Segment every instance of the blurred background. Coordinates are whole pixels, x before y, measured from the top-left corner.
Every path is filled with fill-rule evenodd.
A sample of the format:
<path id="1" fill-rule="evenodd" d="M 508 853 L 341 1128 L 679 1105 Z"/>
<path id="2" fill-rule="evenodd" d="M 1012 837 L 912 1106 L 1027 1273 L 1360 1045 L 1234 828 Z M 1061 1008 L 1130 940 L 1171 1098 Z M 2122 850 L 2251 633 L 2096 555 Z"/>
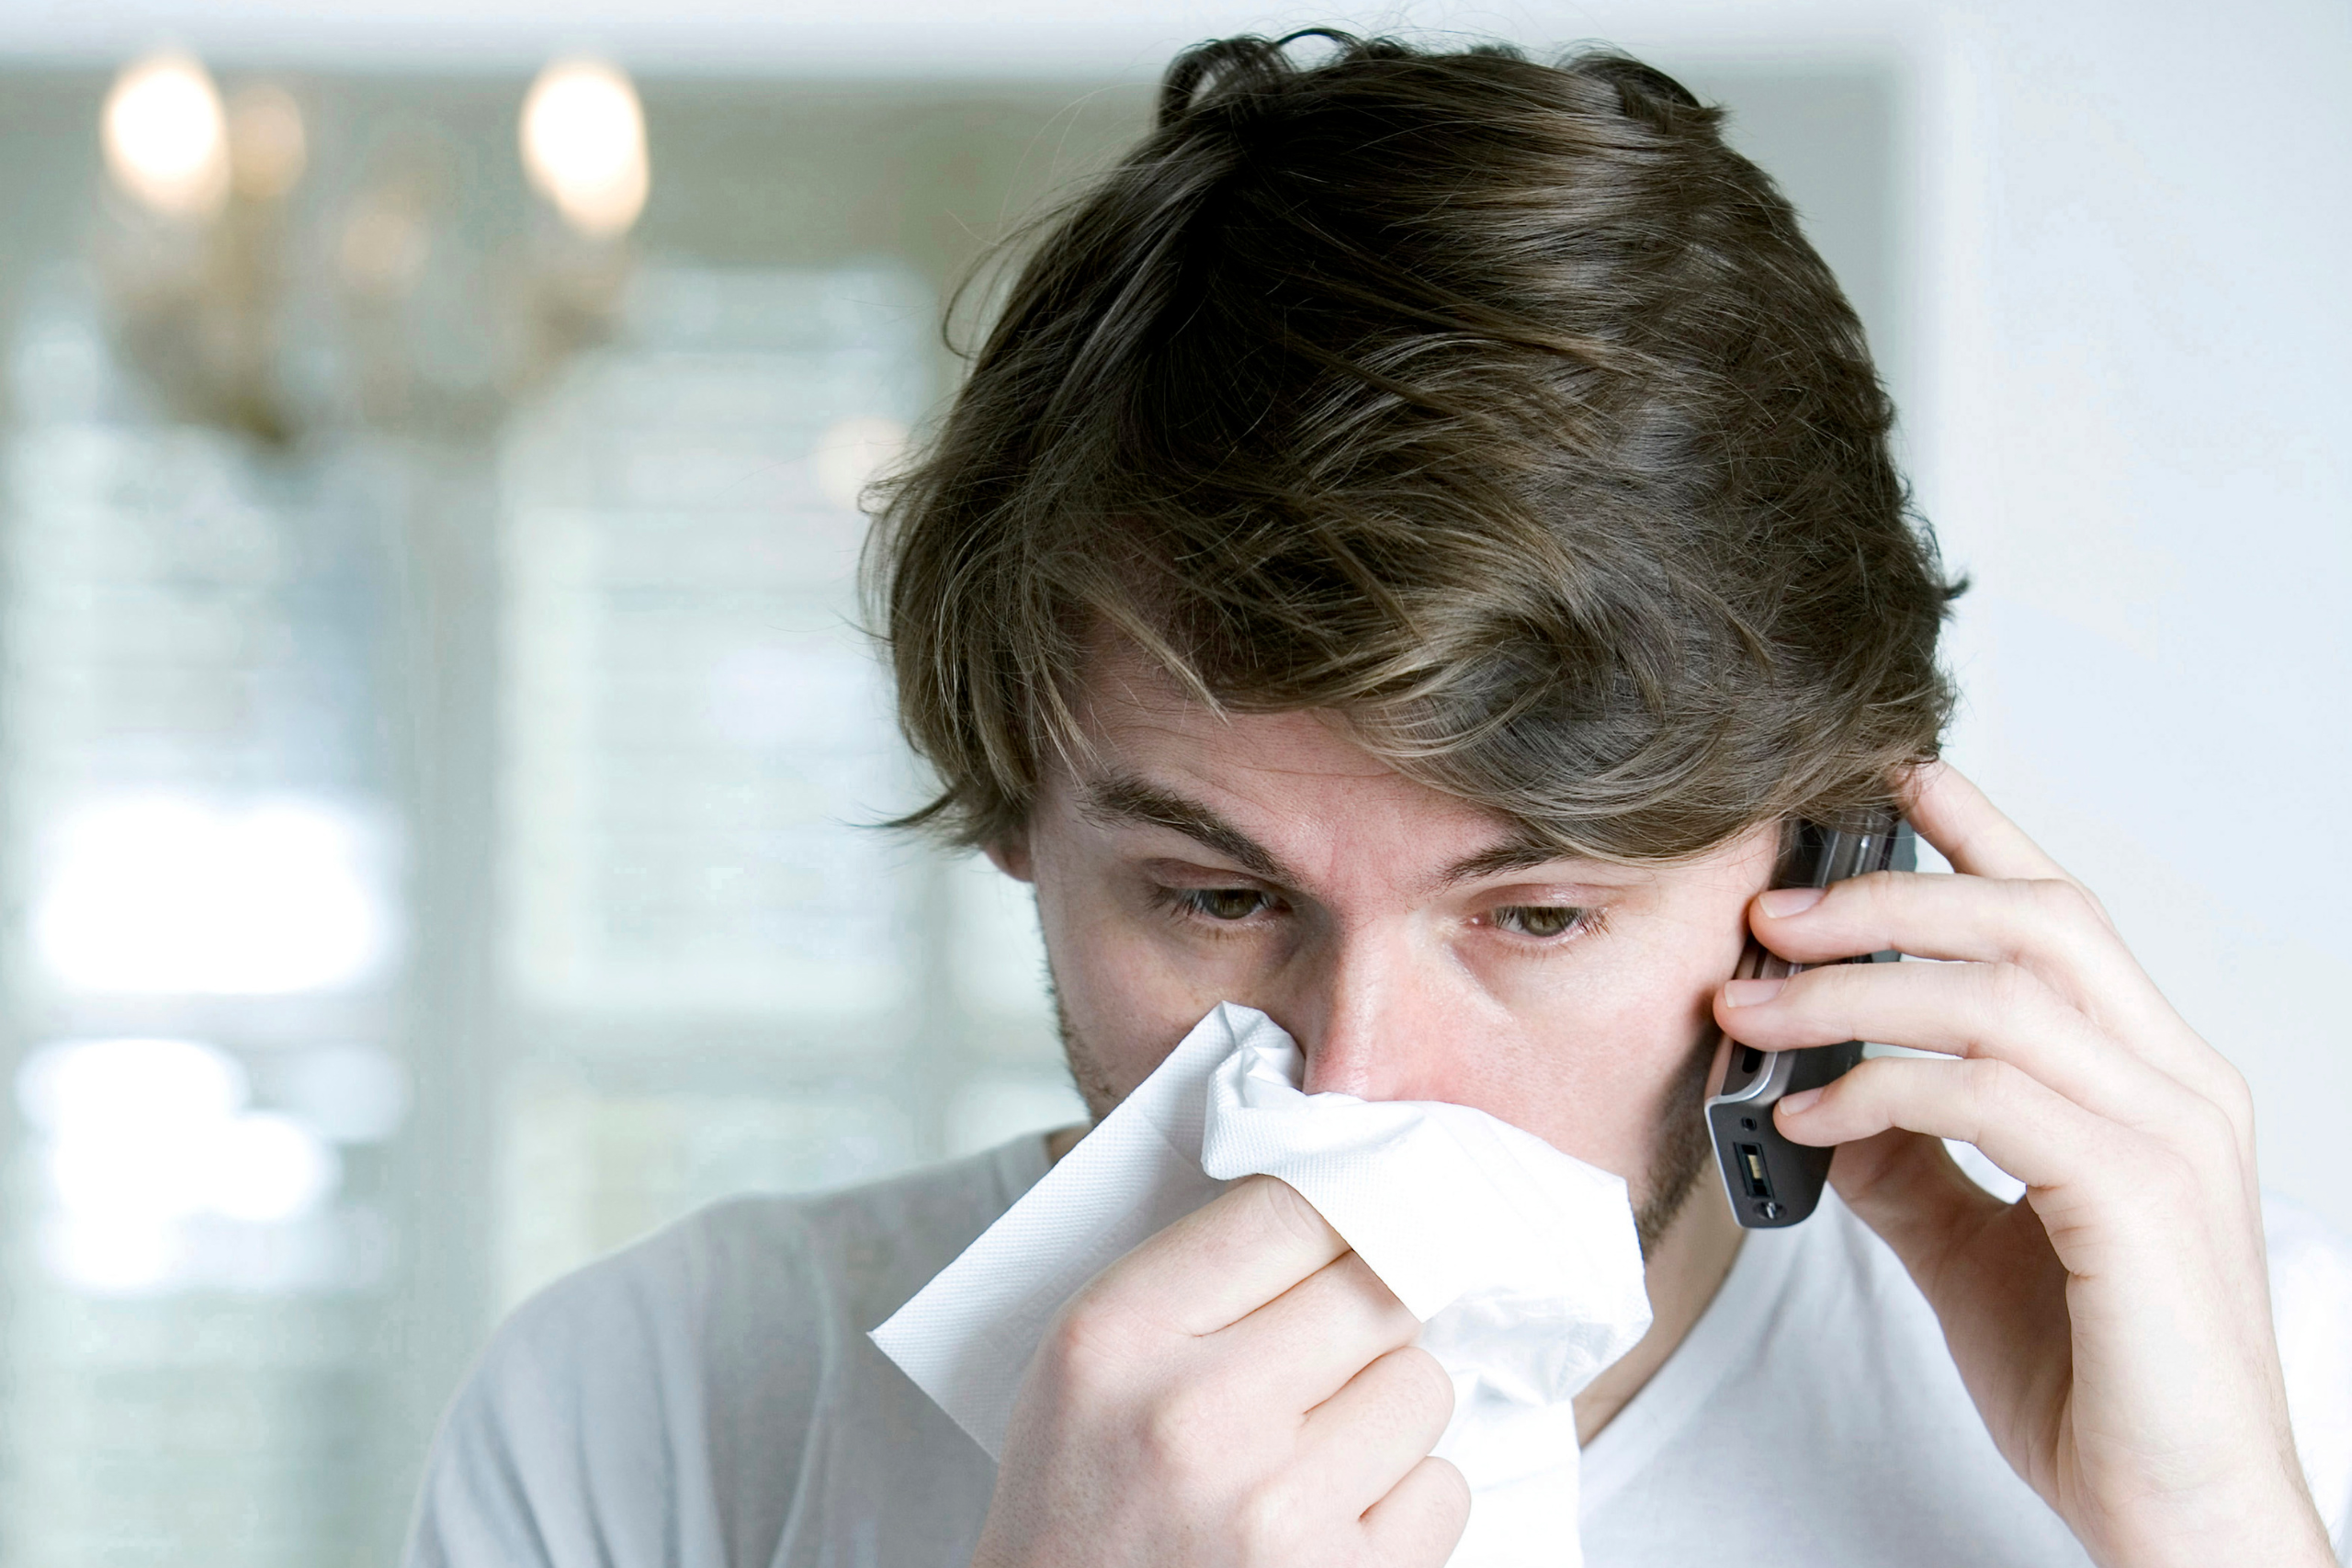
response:
<path id="1" fill-rule="evenodd" d="M 0 1126 L 0 1564 L 329 1564 L 390 1561 L 435 1416 L 496 1318 L 549 1278 L 723 1193 L 854 1181 L 1070 1119 L 1027 901 L 988 869 L 865 827 L 920 797 L 854 611 L 860 491 L 955 385 L 939 323 L 949 292 L 985 246 L 1139 133 L 1164 59 L 1198 37 L 1317 22 L 1630 47 L 1732 108 L 1734 139 L 1781 179 L 1858 304 L 1900 402 L 1920 503 L 1975 584 L 1953 634 L 1967 701 L 1953 754 L 2096 888 L 2175 998 L 2254 1078 L 2271 1185 L 2352 1229 L 2340 1128 L 2352 1105 L 2346 722 L 2347 231 L 2352 24 L 2336 3 L 2239 6 L 2223 46 L 2200 8 L 2100 3 L 1400 6 L 1373 14 L 1147 3 L 1119 8 L 885 0 L 822 17 L 725 0 L 15 3 L 0 16 L 0 1035 L 13 1100 Z"/>

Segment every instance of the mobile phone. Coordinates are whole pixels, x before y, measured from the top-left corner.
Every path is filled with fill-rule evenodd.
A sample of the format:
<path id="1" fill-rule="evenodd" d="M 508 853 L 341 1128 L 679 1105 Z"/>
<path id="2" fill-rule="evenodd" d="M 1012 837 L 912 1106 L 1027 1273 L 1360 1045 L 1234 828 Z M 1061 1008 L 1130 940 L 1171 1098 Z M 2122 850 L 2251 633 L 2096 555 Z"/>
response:
<path id="1" fill-rule="evenodd" d="M 1770 1052 L 1744 1045 L 1719 1031 L 1703 1109 L 1727 1199 L 1739 1224 L 1747 1228 L 1779 1228 L 1801 1223 L 1816 1208 L 1835 1149 L 1797 1145 L 1778 1134 L 1772 1110 L 1784 1095 L 1826 1085 L 1861 1060 L 1862 1042 Z M 1820 886 L 1878 870 L 1916 870 L 1917 844 L 1908 825 L 1892 813 L 1849 829 L 1800 821 L 1790 833 L 1774 877 L 1774 887 Z M 1767 952 L 1751 937 L 1734 977 L 1766 978 L 1793 975 L 1804 968 Z M 1900 954 L 1885 951 L 1840 962 L 1894 961 Z"/>

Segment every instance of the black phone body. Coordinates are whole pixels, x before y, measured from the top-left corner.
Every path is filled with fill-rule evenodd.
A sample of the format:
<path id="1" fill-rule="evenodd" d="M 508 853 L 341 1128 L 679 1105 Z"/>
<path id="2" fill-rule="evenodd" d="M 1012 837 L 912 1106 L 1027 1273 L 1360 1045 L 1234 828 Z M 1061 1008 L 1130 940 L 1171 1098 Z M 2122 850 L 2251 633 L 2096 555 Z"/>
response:
<path id="1" fill-rule="evenodd" d="M 1835 1149 L 1794 1144 L 1778 1133 L 1772 1109 L 1787 1094 L 1826 1085 L 1854 1066 L 1863 1056 L 1860 1041 L 1770 1053 L 1748 1047 L 1718 1032 L 1703 1111 L 1727 1199 L 1737 1222 L 1746 1228 L 1778 1228 L 1800 1223 L 1815 1212 Z M 1916 869 L 1916 841 L 1908 826 L 1891 815 L 1856 829 L 1838 829 L 1807 822 L 1794 824 L 1775 874 L 1774 887 L 1818 886 L 1874 871 Z M 1739 978 L 1775 977 L 1804 968 L 1769 953 L 1751 938 L 1735 976 Z M 1890 952 L 1860 956 L 1842 962 L 1892 961 L 1900 955 Z"/>

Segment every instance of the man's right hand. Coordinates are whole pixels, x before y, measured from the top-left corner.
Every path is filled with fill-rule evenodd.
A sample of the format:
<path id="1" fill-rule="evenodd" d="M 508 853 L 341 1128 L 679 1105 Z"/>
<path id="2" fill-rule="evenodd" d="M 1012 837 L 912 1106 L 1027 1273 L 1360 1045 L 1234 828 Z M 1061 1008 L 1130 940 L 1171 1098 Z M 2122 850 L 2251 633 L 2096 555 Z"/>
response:
<path id="1" fill-rule="evenodd" d="M 1252 1177 L 1112 1265 L 1063 1309 L 1028 1369 L 1013 1410 L 975 1568 L 1439 1568 L 1468 1519 L 1469 1490 L 1457 1469 L 1430 1454 L 1453 1411 L 1452 1385 L 1434 1358 L 1412 1345 L 1420 1325 L 1308 1203 L 1283 1182 Z"/>

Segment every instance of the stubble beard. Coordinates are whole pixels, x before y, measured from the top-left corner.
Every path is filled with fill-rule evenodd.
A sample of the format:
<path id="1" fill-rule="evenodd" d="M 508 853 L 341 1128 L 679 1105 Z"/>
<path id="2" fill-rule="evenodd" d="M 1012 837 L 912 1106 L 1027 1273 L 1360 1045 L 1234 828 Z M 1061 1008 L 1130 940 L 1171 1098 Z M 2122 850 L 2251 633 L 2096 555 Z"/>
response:
<path id="1" fill-rule="evenodd" d="M 1703 1122 L 1704 1088 L 1714 1049 L 1710 1031 L 1695 1045 L 1664 1093 L 1658 1109 L 1660 1138 L 1634 1209 L 1636 1238 L 1645 1260 L 1685 1208 L 1712 1155 L 1712 1141 Z M 1093 1122 L 1099 1122 L 1120 1100 L 1100 1056 L 1074 1027 L 1048 964 L 1046 980 L 1068 1068 Z"/>

